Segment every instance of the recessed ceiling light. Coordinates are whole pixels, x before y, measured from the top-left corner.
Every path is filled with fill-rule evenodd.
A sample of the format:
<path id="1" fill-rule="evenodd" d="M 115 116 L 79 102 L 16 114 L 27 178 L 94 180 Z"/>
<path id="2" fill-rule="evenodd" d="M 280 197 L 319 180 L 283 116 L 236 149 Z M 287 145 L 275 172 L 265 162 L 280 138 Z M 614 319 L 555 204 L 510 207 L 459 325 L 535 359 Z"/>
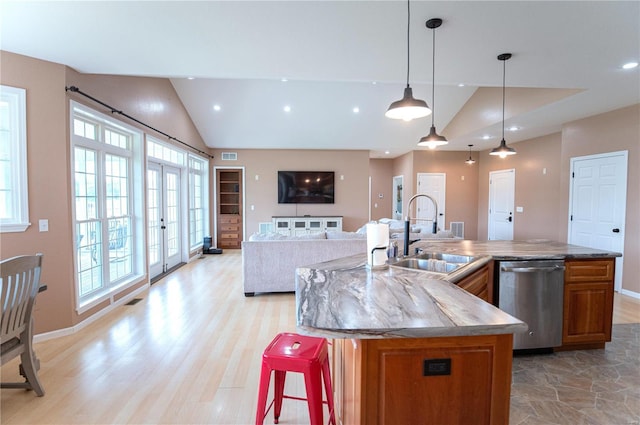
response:
<path id="1" fill-rule="evenodd" d="M 517 131 L 521 128 L 517 126 L 511 126 L 506 130 L 513 132 Z"/>
<path id="2" fill-rule="evenodd" d="M 213 108 L 215 111 L 219 111 L 221 110 L 221 106 L 219 104 L 215 104 L 213 107 Z"/>
<path id="3" fill-rule="evenodd" d="M 463 87 L 466 85 L 464 83 L 460 83 L 459 82 L 458 87 Z"/>
<path id="4" fill-rule="evenodd" d="M 359 107 L 354 107 L 353 109 L 353 113 L 355 113 L 356 114 L 360 112 L 360 111 Z"/>
<path id="5" fill-rule="evenodd" d="M 389 155 L 390 153 L 391 152 L 387 150 L 383 153 L 385 153 L 385 155 Z"/>
<path id="6" fill-rule="evenodd" d="M 289 80 L 286 78 L 282 78 L 281 80 L 282 82 L 286 82 Z"/>
<path id="7" fill-rule="evenodd" d="M 491 136 L 489 135 L 486 135 L 482 136 L 483 141 L 484 140 L 488 140 L 491 139 Z"/>
<path id="8" fill-rule="evenodd" d="M 191 76 L 186 78 L 189 80 L 193 80 L 196 78 Z"/>
<path id="9" fill-rule="evenodd" d="M 291 111 L 291 107 L 289 105 L 285 105 L 283 108 L 284 112 L 289 112 Z"/>
<path id="10" fill-rule="evenodd" d="M 623 65 L 622 68 L 626 70 L 631 69 L 638 67 L 638 62 L 630 62 Z"/>

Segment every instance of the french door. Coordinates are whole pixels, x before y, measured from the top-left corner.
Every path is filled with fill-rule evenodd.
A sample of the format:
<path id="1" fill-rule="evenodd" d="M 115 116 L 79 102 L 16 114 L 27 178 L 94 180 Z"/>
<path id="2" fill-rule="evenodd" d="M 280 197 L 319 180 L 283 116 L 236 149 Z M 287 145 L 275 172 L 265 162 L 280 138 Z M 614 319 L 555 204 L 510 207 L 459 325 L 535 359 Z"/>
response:
<path id="1" fill-rule="evenodd" d="M 169 270 L 181 262 L 182 229 L 180 216 L 181 208 L 180 202 L 181 198 L 181 174 L 178 168 L 149 162 L 147 170 L 148 204 L 148 250 L 150 269 L 150 277 L 152 278 Z"/>

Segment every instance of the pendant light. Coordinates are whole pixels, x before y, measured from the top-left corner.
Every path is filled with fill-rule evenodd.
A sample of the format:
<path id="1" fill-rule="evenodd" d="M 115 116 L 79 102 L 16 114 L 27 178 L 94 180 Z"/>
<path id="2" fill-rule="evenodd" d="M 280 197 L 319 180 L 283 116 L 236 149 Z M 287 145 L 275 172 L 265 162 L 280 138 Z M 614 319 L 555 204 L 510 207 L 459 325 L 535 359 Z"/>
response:
<path id="1" fill-rule="evenodd" d="M 515 149 L 507 146 L 504 138 L 505 104 L 505 83 L 506 65 L 506 61 L 511 58 L 512 54 L 510 53 L 505 53 L 498 55 L 497 59 L 503 62 L 503 79 L 502 102 L 502 139 L 500 143 L 499 147 L 495 148 L 491 150 L 490 155 L 497 155 L 501 158 L 505 158 L 507 156 L 516 154 Z"/>
<path id="2" fill-rule="evenodd" d="M 429 134 L 426 136 L 422 137 L 418 143 L 418 146 L 426 146 L 434 150 L 436 147 L 448 144 L 447 139 L 443 136 L 437 134 L 434 122 L 434 115 L 432 112 L 431 119 L 431 126 Z M 432 41 L 433 39 L 432 60 L 432 107 L 434 110 L 435 100 L 435 29 L 441 26 L 443 20 L 438 18 L 434 18 L 426 21 L 426 27 L 433 30 L 433 34 Z"/>
<path id="3" fill-rule="evenodd" d="M 471 153 L 471 148 L 473 145 L 474 144 L 469 144 L 469 158 L 464 162 L 467 164 L 471 165 L 475 163 L 476 161 L 472 158 Z"/>
<path id="4" fill-rule="evenodd" d="M 432 112 L 425 101 L 419 99 L 415 99 L 412 94 L 412 89 L 409 84 L 410 56 L 410 0 L 408 0 L 407 3 L 407 84 L 404 90 L 404 95 L 402 99 L 391 103 L 391 104 L 385 114 L 388 118 L 395 119 L 401 119 L 405 121 L 410 121 L 416 118 L 424 117 L 428 115 Z"/>

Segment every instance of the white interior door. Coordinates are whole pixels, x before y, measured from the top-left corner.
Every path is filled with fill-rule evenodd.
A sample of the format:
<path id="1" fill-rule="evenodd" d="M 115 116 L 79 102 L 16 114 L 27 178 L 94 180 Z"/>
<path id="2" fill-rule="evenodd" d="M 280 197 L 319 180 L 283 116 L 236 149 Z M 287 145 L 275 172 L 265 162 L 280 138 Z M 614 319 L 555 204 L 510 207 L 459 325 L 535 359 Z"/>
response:
<path id="1" fill-rule="evenodd" d="M 515 184 L 515 169 L 492 171 L 489 175 L 490 180 L 489 185 L 489 203 L 488 240 L 513 240 L 514 218 L 513 214 L 514 208 Z"/>
<path id="2" fill-rule="evenodd" d="M 402 175 L 398 176 L 393 176 L 393 188 L 392 213 L 392 218 L 398 220 L 403 220 L 403 176 Z"/>
<path id="3" fill-rule="evenodd" d="M 151 279 L 181 263 L 181 252 L 182 230 L 180 212 L 181 189 L 180 170 L 169 166 L 149 163 L 147 173 L 148 221 L 148 249 Z"/>
<path id="4" fill-rule="evenodd" d="M 437 217 L 438 229 L 442 230 L 446 228 L 446 173 L 417 173 L 417 179 L 418 187 L 417 192 L 429 195 L 435 199 L 437 204 Z M 435 214 L 435 208 L 432 202 L 426 198 L 422 197 L 416 199 L 416 217 L 420 220 L 416 221 L 418 225 L 432 225 Z"/>
<path id="5" fill-rule="evenodd" d="M 627 173 L 627 151 L 599 155 L 571 158 L 571 177 L 568 243 L 592 248 L 601 249 L 623 253 L 624 247 L 626 207 Z M 622 285 L 622 271 L 623 257 L 616 258 L 615 289 L 619 291 Z"/>

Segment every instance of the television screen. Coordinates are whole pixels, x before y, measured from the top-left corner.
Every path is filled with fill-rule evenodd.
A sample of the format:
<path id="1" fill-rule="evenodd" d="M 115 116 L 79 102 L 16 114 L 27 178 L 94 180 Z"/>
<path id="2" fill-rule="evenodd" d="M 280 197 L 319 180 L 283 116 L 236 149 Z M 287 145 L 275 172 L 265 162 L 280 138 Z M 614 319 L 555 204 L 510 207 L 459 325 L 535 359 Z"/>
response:
<path id="1" fill-rule="evenodd" d="M 334 172 L 300 171 L 278 171 L 278 203 L 282 204 L 291 203 L 334 203 Z"/>

